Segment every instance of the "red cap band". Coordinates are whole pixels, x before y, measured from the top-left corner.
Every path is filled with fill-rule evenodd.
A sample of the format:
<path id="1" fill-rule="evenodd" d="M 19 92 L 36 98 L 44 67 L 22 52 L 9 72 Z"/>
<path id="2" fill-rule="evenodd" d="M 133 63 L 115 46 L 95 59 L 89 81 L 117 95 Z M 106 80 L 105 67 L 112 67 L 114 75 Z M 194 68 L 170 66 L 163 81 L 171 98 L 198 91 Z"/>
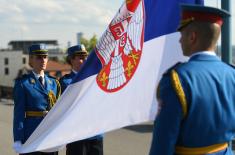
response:
<path id="1" fill-rule="evenodd" d="M 193 17 L 195 21 L 202 21 L 206 22 L 215 23 L 219 24 L 221 26 L 223 24 L 223 20 L 222 17 L 219 16 L 215 14 L 202 12 L 185 11 L 184 11 L 182 17 L 183 20 L 188 19 Z"/>

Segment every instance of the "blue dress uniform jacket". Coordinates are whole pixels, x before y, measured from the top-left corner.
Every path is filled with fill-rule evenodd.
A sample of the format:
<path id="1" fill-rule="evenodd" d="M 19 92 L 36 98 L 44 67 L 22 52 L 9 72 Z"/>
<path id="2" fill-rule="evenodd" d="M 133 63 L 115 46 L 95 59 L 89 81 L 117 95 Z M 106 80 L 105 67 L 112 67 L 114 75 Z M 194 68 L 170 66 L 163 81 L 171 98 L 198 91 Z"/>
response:
<path id="1" fill-rule="evenodd" d="M 61 86 L 62 94 L 64 91 L 67 87 L 72 81 L 76 74 L 72 71 L 70 73 L 65 75 L 59 80 Z M 88 139 L 102 139 L 103 137 L 103 135 L 99 135 L 95 136 Z"/>
<path id="2" fill-rule="evenodd" d="M 222 62 L 215 56 L 203 54 L 199 54 L 192 57 L 187 63 L 183 63 L 173 67 L 163 75 L 158 88 L 158 98 L 160 106 L 160 110 L 154 124 L 154 130 L 152 144 L 150 151 L 150 155 L 171 155 L 175 154 L 180 155 L 197 155 L 201 154 L 220 155 L 228 155 L 233 154 L 230 147 L 226 146 L 233 138 L 235 134 L 235 70 L 230 66 Z"/>
<path id="3" fill-rule="evenodd" d="M 67 74 L 60 78 L 59 82 L 60 82 L 62 94 L 64 91 L 70 83 L 71 83 L 73 78 L 74 78 L 76 74 L 75 73 L 71 71 L 69 74 Z"/>
<path id="4" fill-rule="evenodd" d="M 56 79 L 46 75 L 44 76 L 45 80 L 45 86 L 43 87 L 33 73 L 31 72 L 30 74 L 24 75 L 20 78 L 19 78 L 15 81 L 14 92 L 14 114 L 13 127 L 14 141 L 20 141 L 24 143 L 40 123 L 43 120 L 44 116 L 26 116 L 27 111 L 28 112 L 34 113 L 41 112 L 45 112 L 50 110 L 50 109 L 53 105 L 60 94 L 60 87 L 59 83 Z"/>

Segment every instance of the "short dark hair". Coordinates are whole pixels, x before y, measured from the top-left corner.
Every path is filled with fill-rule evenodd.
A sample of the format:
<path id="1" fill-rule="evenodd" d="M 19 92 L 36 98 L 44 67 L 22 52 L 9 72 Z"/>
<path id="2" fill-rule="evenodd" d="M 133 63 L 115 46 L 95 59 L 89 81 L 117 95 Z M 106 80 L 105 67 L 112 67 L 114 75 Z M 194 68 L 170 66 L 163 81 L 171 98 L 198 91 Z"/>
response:
<path id="1" fill-rule="evenodd" d="M 220 35 L 221 29 L 221 27 L 217 24 L 216 23 L 202 22 L 195 21 L 188 25 L 189 27 L 190 25 L 190 30 L 194 31 L 196 32 L 199 39 L 199 43 L 202 49 L 207 49 L 209 47 L 215 47 Z"/>

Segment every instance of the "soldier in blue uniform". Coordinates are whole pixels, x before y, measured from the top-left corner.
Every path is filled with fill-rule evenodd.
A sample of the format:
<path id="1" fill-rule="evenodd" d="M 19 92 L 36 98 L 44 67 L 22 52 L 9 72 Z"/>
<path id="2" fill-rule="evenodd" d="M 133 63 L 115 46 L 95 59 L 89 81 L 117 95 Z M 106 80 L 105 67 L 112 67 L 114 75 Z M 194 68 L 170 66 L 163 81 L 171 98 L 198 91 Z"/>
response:
<path id="1" fill-rule="evenodd" d="M 183 63 L 179 63 L 168 70 L 163 76 L 159 83 L 157 96 L 160 108 L 159 112 L 154 123 L 154 129 L 152 143 L 149 155 L 229 155 L 233 154 L 230 146 L 228 145 L 232 140 L 235 134 L 235 71 L 233 67 L 221 61 L 215 54 L 216 44 L 220 34 L 223 19 L 230 15 L 228 12 L 216 8 L 193 5 L 182 5 L 182 20 L 178 30 L 180 31 L 181 35 L 180 41 L 184 55 L 189 57 L 188 62 Z"/>
<path id="2" fill-rule="evenodd" d="M 67 145 L 66 150 L 66 155 L 103 155 L 103 135 L 97 135 L 97 136 L 87 139 L 74 142 Z M 61 87 L 63 92 L 70 83 L 75 76 L 86 59 L 88 54 L 84 46 L 85 45 L 77 45 L 69 48 L 68 47 L 67 54 L 67 62 L 71 65 L 72 69 L 71 73 L 64 75 L 60 80 Z"/>
<path id="3" fill-rule="evenodd" d="M 65 75 L 62 78 L 61 76 L 60 82 L 62 91 L 63 93 L 65 89 L 72 81 L 72 80 L 75 76 L 86 59 L 88 55 L 87 51 L 86 50 L 84 45 L 75 45 L 77 46 L 73 46 L 69 48 L 68 47 L 66 60 L 69 65 L 70 65 L 72 69 L 70 73 Z"/>
<path id="4" fill-rule="evenodd" d="M 43 73 L 46 68 L 48 60 L 48 51 L 44 44 L 35 44 L 29 47 L 29 64 L 32 68 L 32 71 L 28 74 L 23 75 L 23 76 L 16 79 L 14 87 L 14 116 L 13 125 L 14 143 L 13 147 L 17 153 L 21 145 L 26 142 L 26 141 L 43 119 L 55 103 L 58 97 L 60 96 L 61 90 L 59 82 L 54 78 Z M 43 153 L 41 152 L 34 152 L 32 153 L 27 153 L 27 155 L 58 155 L 58 152 Z"/>

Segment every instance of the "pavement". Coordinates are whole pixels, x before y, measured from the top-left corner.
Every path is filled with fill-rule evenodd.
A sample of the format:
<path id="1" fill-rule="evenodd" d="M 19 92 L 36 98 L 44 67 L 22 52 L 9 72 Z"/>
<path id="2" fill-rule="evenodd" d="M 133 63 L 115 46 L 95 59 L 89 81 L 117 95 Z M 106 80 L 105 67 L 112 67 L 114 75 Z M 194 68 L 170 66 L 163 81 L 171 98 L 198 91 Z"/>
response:
<path id="1" fill-rule="evenodd" d="M 148 153 L 151 141 L 152 124 L 151 122 L 149 123 L 141 124 L 120 129 L 110 132 L 109 132 L 105 134 L 104 143 L 104 155 L 147 155 Z M 1 136 L 0 145 L 0 155 L 16 155 L 16 154 L 12 148 L 13 141 L 12 140 L 12 128 L 13 108 L 13 104 L 12 100 L 5 100 L 1 99 L 0 102 L 0 138 Z M 59 155 L 65 155 L 65 149 L 61 151 L 60 150 Z"/>

